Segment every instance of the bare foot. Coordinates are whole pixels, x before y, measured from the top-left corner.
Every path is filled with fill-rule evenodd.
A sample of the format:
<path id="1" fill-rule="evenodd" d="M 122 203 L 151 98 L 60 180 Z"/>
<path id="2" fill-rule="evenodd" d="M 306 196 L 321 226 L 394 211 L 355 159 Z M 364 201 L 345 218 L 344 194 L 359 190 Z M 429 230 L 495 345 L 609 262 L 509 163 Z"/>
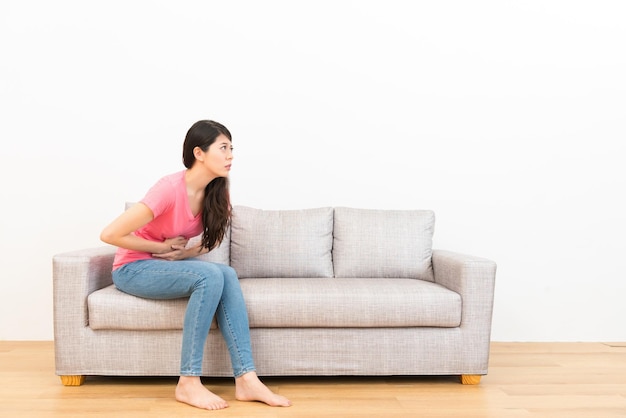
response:
<path id="1" fill-rule="evenodd" d="M 274 393 L 265 385 L 260 381 L 256 373 L 257 372 L 249 372 L 235 379 L 236 386 L 235 395 L 236 399 L 242 401 L 259 401 L 267 404 L 271 406 L 281 406 L 286 407 L 291 406 L 291 402 L 286 398 L 280 395 Z"/>
<path id="2" fill-rule="evenodd" d="M 203 409 L 214 410 L 223 409 L 228 407 L 227 402 L 218 396 L 209 391 L 201 382 L 200 377 L 190 376 L 180 376 L 178 384 L 175 391 L 175 397 L 177 401 L 188 404 L 195 407 Z"/>

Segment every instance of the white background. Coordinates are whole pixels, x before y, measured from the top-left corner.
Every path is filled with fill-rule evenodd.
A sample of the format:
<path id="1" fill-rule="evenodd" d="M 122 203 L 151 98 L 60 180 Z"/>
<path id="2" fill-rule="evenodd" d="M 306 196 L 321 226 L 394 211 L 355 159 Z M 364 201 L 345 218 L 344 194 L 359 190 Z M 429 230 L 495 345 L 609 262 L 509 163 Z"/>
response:
<path id="1" fill-rule="evenodd" d="M 182 169 L 181 146 L 186 131 L 197 119 L 219 120 L 232 131 L 235 154 L 231 186 L 233 203 L 267 209 L 296 209 L 325 206 L 395 209 L 433 209 L 437 215 L 434 246 L 493 259 L 498 265 L 492 336 L 493 341 L 626 341 L 625 223 L 626 55 L 626 3 L 619 1 L 120 1 L 0 1 L 0 166 L 2 198 L 0 224 L 0 340 L 52 340 L 52 255 L 61 252 L 102 245 L 98 237 L 102 228 L 122 211 L 125 201 L 138 200 L 160 176 Z"/>

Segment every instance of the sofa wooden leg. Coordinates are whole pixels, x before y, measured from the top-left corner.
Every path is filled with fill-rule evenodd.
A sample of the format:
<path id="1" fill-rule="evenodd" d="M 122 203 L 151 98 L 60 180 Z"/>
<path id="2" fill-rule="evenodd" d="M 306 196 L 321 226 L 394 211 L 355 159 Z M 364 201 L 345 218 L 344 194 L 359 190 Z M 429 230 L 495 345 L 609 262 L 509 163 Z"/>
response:
<path id="1" fill-rule="evenodd" d="M 475 385 L 480 383 L 481 375 L 461 375 L 461 383 L 465 385 Z"/>
<path id="2" fill-rule="evenodd" d="M 83 384 L 85 380 L 85 376 L 83 375 L 66 375 L 64 376 L 60 376 L 62 384 L 65 386 L 79 386 Z"/>

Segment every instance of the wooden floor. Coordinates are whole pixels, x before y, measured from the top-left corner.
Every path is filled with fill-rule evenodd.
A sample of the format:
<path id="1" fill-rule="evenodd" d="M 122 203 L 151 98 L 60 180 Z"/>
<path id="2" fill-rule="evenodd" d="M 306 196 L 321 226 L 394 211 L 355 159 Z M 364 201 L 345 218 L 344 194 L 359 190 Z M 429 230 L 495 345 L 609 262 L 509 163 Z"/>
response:
<path id="1" fill-rule="evenodd" d="M 490 417 L 498 418 L 517 417 L 573 418 L 582 417 L 598 418 L 626 417 L 626 343 L 492 343 L 489 374 L 477 386 L 461 385 L 454 377 L 420 377 L 264 378 L 265 383 L 275 391 L 290 398 L 294 405 L 289 408 L 272 408 L 262 404 L 235 401 L 233 379 L 204 379 L 205 385 L 228 401 L 231 407 L 220 411 L 203 411 L 177 402 L 172 398 L 176 378 L 132 378 L 88 377 L 84 386 L 64 387 L 54 372 L 53 342 L 18 342 L 0 341 L 0 417 L 16 418 L 77 417 L 189 417 L 212 416 L 226 417 L 333 418 Z"/>

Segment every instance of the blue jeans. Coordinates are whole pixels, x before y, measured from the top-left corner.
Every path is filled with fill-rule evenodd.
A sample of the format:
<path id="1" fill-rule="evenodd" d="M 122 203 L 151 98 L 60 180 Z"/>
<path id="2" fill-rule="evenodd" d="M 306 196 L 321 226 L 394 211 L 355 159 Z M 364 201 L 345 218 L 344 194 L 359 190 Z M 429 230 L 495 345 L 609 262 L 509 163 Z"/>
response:
<path id="1" fill-rule="evenodd" d="M 126 293 L 140 297 L 152 299 L 171 299 L 185 297 L 190 297 L 184 319 L 181 358 L 181 376 L 200 376 L 202 372 L 202 363 L 205 344 L 213 317 L 216 315 L 218 326 L 227 344 L 235 378 L 255 369 L 252 357 L 248 318 L 245 304 L 237 275 L 234 269 L 225 265 L 193 259 L 173 261 L 151 259 L 136 261 L 122 266 L 113 271 L 113 280 L 117 288 Z"/>

